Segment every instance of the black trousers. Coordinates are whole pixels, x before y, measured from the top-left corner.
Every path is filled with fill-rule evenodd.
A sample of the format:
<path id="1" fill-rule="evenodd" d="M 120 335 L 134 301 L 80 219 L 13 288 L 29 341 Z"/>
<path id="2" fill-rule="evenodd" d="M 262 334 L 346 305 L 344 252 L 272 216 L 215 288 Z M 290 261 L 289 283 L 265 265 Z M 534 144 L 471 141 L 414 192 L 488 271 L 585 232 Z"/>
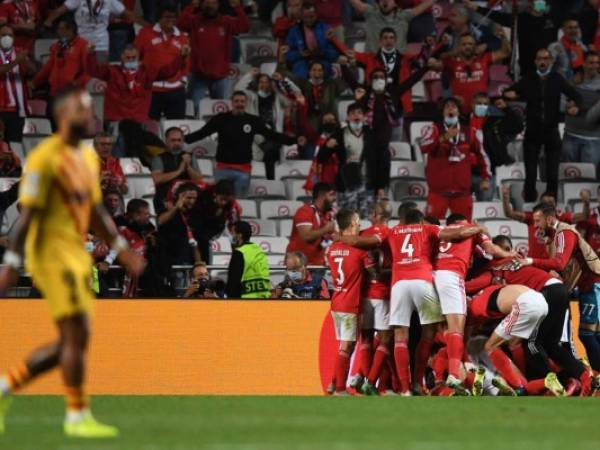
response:
<path id="1" fill-rule="evenodd" d="M 527 365 L 527 379 L 537 379 L 545 377 L 550 370 L 548 364 L 548 357 L 556 363 L 563 368 L 567 377 L 579 378 L 585 369 L 582 363 L 566 347 L 561 345 L 561 339 L 565 319 L 569 306 L 569 295 L 566 287 L 562 283 L 547 286 L 541 291 L 548 304 L 548 313 L 542 322 L 536 335 L 532 336 L 526 347 Z"/>
<path id="2" fill-rule="evenodd" d="M 558 128 L 546 130 L 542 133 L 536 133 L 534 137 L 526 134 L 524 144 L 524 160 L 526 173 L 524 199 L 527 202 L 535 202 L 539 194 L 536 190 L 537 171 L 539 160 L 541 147 L 544 146 L 545 153 L 546 191 L 557 194 L 558 186 L 558 177 L 561 147 L 562 145 Z"/>
<path id="3" fill-rule="evenodd" d="M 19 116 L 18 112 L 2 112 L 0 115 L 0 119 L 4 123 L 5 127 L 5 142 L 22 142 L 23 130 L 25 119 Z"/>
<path id="4" fill-rule="evenodd" d="M 389 149 L 389 142 L 386 144 L 377 144 L 367 152 L 366 158 L 367 175 L 366 186 L 367 190 L 387 189 L 390 184 L 391 155 Z"/>
<path id="5" fill-rule="evenodd" d="M 167 120 L 178 119 L 185 119 L 186 103 L 186 96 L 185 89 L 182 88 L 177 90 L 169 92 L 154 92 L 152 95 L 149 117 L 154 120 L 160 120 L 163 113 Z"/>

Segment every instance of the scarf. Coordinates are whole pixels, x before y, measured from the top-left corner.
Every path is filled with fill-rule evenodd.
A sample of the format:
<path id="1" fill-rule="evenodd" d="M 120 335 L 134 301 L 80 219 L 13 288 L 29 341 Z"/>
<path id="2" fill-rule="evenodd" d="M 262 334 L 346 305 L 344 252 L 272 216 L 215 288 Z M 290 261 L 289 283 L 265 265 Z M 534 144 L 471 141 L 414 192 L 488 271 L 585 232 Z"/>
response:
<path id="1" fill-rule="evenodd" d="M 396 82 L 398 79 L 399 64 L 398 63 L 400 56 L 399 52 L 397 50 L 387 53 L 380 49 L 379 55 L 385 69 L 388 78 L 391 78 L 392 82 Z"/>
<path id="2" fill-rule="evenodd" d="M 104 4 L 104 0 L 95 0 L 94 4 L 92 6 L 92 0 L 86 0 L 87 5 L 88 9 L 89 19 L 95 23 L 98 23 L 98 16 L 100 13 Z"/>
<path id="3" fill-rule="evenodd" d="M 393 104 L 391 96 L 388 91 L 384 91 L 382 95 L 383 95 L 384 108 L 389 121 L 390 125 L 394 127 L 399 126 L 399 121 L 397 117 L 396 118 L 397 113 Z M 370 128 L 374 128 L 373 123 L 373 119 L 375 107 L 376 95 L 374 91 L 370 89 L 369 95 L 367 100 L 366 125 Z"/>
<path id="4" fill-rule="evenodd" d="M 26 115 L 23 87 L 20 71 L 20 67 L 17 63 L 10 71 L 6 73 L 5 80 L 5 87 L 8 99 L 9 106 L 17 108 L 20 117 L 25 117 Z M 3 65 L 11 63 L 16 57 L 16 53 L 13 47 L 8 53 L 6 53 L 0 49 L 0 60 Z"/>
<path id="5" fill-rule="evenodd" d="M 572 69 L 575 70 L 583 66 L 584 60 L 584 50 L 581 44 L 577 41 L 574 43 L 570 41 L 563 35 L 560 40 L 561 43 L 567 52 L 569 58 L 570 64 Z"/>

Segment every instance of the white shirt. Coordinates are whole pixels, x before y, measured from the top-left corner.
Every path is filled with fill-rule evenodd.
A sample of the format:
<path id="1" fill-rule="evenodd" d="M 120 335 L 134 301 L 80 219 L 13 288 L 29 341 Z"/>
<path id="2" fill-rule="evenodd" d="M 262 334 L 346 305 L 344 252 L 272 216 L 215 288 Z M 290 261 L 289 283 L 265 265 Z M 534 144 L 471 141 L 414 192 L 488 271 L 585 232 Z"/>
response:
<path id="1" fill-rule="evenodd" d="M 79 35 L 95 46 L 97 51 L 109 51 L 109 38 L 108 29 L 110 15 L 121 16 L 125 10 L 124 5 L 118 0 L 66 0 L 64 4 L 67 9 L 71 11 L 75 11 L 75 21 L 78 27 Z"/>

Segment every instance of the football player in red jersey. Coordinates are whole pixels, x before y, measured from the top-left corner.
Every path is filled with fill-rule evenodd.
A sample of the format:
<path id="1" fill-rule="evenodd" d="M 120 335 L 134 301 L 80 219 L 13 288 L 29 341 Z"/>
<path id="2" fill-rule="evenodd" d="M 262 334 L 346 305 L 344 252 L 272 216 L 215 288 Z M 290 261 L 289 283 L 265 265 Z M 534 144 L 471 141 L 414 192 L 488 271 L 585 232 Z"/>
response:
<path id="1" fill-rule="evenodd" d="M 382 199 L 375 205 L 371 214 L 371 220 L 372 226 L 362 231 L 360 236 L 378 236 L 382 243 L 381 247 L 370 250 L 371 259 L 376 265 L 376 277 L 370 280 L 366 288 L 366 292 L 361 305 L 361 341 L 358 354 L 361 374 L 374 386 L 380 373 L 381 367 L 387 365 L 390 353 L 388 348 L 391 340 L 391 334 L 389 324 L 389 306 L 390 284 L 391 254 L 389 247 L 385 241 L 387 235 L 389 231 L 387 224 L 393 213 L 388 199 Z M 372 353 L 372 347 L 374 332 L 376 330 L 379 342 L 374 356 Z M 362 383 L 361 377 L 356 377 L 353 381 L 356 388 Z M 375 378 L 370 378 L 371 372 Z"/>
<path id="2" fill-rule="evenodd" d="M 486 234 L 478 233 L 470 238 L 457 242 L 441 242 L 437 256 L 434 262 L 434 282 L 440 301 L 442 312 L 446 319 L 448 327 L 446 338 L 448 358 L 448 376 L 446 382 L 447 386 L 457 390 L 464 390 L 461 373 L 462 361 L 464 349 L 464 331 L 467 309 L 464 283 L 474 250 L 477 245 L 491 256 L 499 258 L 515 257 L 516 253 L 506 251 L 494 244 Z M 453 229 L 471 225 L 462 214 L 452 214 L 446 219 L 447 229 Z"/>
<path id="3" fill-rule="evenodd" d="M 367 269 L 373 272 L 374 263 L 370 260 L 368 252 L 351 246 L 339 241 L 331 245 L 326 252 L 326 260 L 331 272 L 334 293 L 331 302 L 331 312 L 335 329 L 336 337 L 340 344 L 334 371 L 335 395 L 347 395 L 346 386 L 350 363 L 350 358 L 354 350 L 358 327 L 358 316 L 360 308 L 361 291 L 365 277 L 365 270 Z M 336 219 L 341 236 L 358 236 L 360 225 L 360 218 L 354 210 L 342 209 L 336 214 Z"/>

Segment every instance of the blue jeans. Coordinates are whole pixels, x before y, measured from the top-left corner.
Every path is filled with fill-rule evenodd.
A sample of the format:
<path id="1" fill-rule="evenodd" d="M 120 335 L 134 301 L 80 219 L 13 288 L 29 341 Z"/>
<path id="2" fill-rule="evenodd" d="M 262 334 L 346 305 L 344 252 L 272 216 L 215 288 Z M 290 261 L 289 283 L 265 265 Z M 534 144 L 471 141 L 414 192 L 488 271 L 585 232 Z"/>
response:
<path id="1" fill-rule="evenodd" d="M 250 182 L 251 174 L 249 173 L 231 169 L 216 169 L 214 172 L 214 178 L 216 182 L 223 180 L 228 180 L 232 182 L 234 187 L 235 195 L 237 199 L 242 199 L 246 198 L 248 193 Z"/>
<path id="2" fill-rule="evenodd" d="M 202 99 L 208 96 L 213 99 L 224 99 L 230 81 L 226 78 L 218 80 L 206 80 L 193 73 L 190 78 L 190 82 L 189 95 L 193 101 L 196 109 L 197 114 L 199 111 L 199 104 Z"/>
<path id="3" fill-rule="evenodd" d="M 598 173 L 599 163 L 600 165 L 600 139 L 592 140 L 582 139 L 565 132 L 562 145 L 562 161 L 569 162 L 586 162 L 593 163 L 595 166 Z"/>

